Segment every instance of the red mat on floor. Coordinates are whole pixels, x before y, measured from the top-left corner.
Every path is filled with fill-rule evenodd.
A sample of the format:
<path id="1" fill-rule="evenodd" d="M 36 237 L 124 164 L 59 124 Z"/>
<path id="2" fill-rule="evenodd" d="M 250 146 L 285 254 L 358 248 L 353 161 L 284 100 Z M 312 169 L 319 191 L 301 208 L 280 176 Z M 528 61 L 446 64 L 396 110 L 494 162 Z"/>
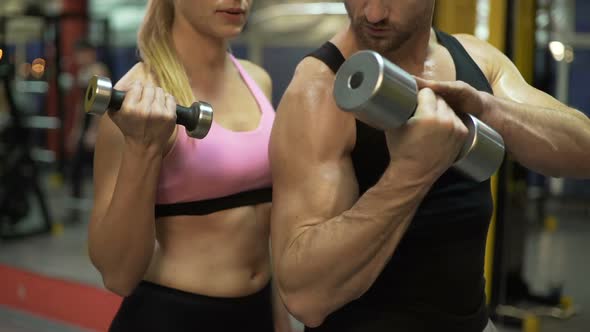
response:
<path id="1" fill-rule="evenodd" d="M 0 305 L 6 306 L 73 325 L 97 331 L 106 331 L 121 302 L 121 298 L 105 290 L 76 282 L 49 277 L 6 266 L 0 265 Z"/>

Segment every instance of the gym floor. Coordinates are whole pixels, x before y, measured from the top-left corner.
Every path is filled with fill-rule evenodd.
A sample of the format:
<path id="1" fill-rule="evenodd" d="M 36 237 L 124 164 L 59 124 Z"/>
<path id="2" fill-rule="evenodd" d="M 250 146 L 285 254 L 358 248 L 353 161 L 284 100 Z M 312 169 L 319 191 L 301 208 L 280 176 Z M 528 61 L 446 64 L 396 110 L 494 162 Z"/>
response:
<path id="1" fill-rule="evenodd" d="M 550 272 L 560 270 L 554 277 L 564 281 L 564 295 L 571 297 L 578 312 L 574 317 L 566 320 L 560 320 L 552 318 L 541 318 L 538 331 L 549 332 L 590 331 L 590 315 L 586 311 L 590 306 L 590 288 L 587 283 L 590 272 L 587 256 L 590 249 L 590 207 L 584 204 L 576 206 L 557 202 L 548 202 L 548 212 L 557 217 L 559 227 L 548 238 L 538 225 L 528 223 L 525 250 L 524 277 L 533 289 L 542 289 L 543 284 Z M 63 228 L 57 226 L 52 235 L 44 235 L 16 241 L 0 242 L 0 267 L 4 266 L 30 272 L 35 275 L 85 285 L 104 293 L 99 275 L 88 260 L 86 242 L 88 210 L 90 199 L 81 204 L 87 207 L 81 210 L 82 222 L 74 223 L 64 223 Z M 16 308 L 2 305 L 5 301 L 1 297 L 6 295 L 0 286 L 0 332 L 72 332 L 97 330 L 92 328 L 82 328 L 65 322 L 32 305 Z M 52 186 L 47 177 L 45 182 L 54 221 L 65 220 L 69 213 L 64 187 Z M 20 227 L 31 227 L 38 222 L 40 215 L 37 208 L 33 208 L 26 220 L 19 224 Z M 100 303 L 90 302 L 81 308 L 75 308 L 78 312 L 95 313 Z M 499 331 L 506 332 L 524 331 L 520 328 L 503 326 L 500 322 L 496 322 Z M 19 297 L 26 287 L 32 288 L 26 284 L 17 290 Z M 86 196 L 91 197 L 89 181 L 86 186 Z M 5 275 L 0 272 L 0 285 L 4 284 Z M 550 254 L 539 255 L 544 250 Z M 60 299 L 54 305 L 59 307 Z"/>

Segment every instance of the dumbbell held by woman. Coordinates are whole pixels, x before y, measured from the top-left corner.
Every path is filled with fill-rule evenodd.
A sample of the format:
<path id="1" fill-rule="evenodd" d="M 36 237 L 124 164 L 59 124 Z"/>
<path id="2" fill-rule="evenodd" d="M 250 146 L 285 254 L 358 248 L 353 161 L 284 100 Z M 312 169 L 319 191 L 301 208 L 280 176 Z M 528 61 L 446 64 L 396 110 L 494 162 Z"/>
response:
<path id="1" fill-rule="evenodd" d="M 125 96 L 125 92 L 114 89 L 109 78 L 98 76 L 94 76 L 90 81 L 86 92 L 85 101 L 85 109 L 86 113 L 97 115 L 101 115 L 108 111 L 118 111 L 122 106 Z M 180 105 L 176 105 L 177 124 L 184 126 L 188 135 L 194 138 L 201 139 L 205 137 L 208 133 L 212 124 L 213 116 L 213 109 L 210 104 L 202 101 L 194 102 L 190 107 L 185 107 Z"/>

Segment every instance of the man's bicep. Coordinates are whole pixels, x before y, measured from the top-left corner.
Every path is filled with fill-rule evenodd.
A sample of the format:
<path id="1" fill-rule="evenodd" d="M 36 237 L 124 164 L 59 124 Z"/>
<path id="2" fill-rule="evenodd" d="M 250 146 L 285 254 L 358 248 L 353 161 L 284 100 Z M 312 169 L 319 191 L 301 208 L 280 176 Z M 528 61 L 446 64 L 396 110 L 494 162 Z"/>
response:
<path id="1" fill-rule="evenodd" d="M 532 86 L 527 83 L 518 70 L 509 60 L 505 60 L 498 72 L 498 76 L 492 87 L 496 96 L 511 101 L 534 106 L 546 109 L 563 112 L 583 121 L 587 121 L 587 116 L 583 113 L 561 102 L 551 95 Z"/>
<path id="2" fill-rule="evenodd" d="M 358 187 L 350 160 L 316 161 L 306 162 L 305 155 L 301 155 L 301 160 L 292 160 L 292 164 L 279 170 L 273 166 L 273 200 L 271 216 L 272 223 L 271 234 L 276 257 L 281 257 L 285 250 L 304 232 L 309 228 L 317 226 L 339 215 L 353 206 L 358 196 Z"/>
<path id="3" fill-rule="evenodd" d="M 494 58 L 492 71 L 493 72 L 491 84 L 494 94 L 498 97 L 506 99 L 515 102 L 548 108 L 563 110 L 569 108 L 552 96 L 530 85 L 523 76 L 515 64 L 504 54 L 489 44 L 488 49 L 486 53 Z"/>
<path id="4" fill-rule="evenodd" d="M 272 237 L 278 250 L 287 245 L 306 228 L 323 222 L 338 215 L 352 206 L 357 197 L 357 184 L 350 156 L 351 136 L 354 132 L 354 119 L 336 109 L 331 96 L 331 85 L 318 83 L 306 82 L 308 89 L 299 89 L 295 78 L 283 97 L 277 111 L 270 144 L 270 156 L 273 180 Z"/>
<path id="5" fill-rule="evenodd" d="M 527 82 L 513 62 L 503 53 L 492 45 L 473 36 L 461 34 L 457 36 L 470 55 L 482 70 L 489 82 L 495 96 L 515 102 L 550 108 L 561 109 L 566 109 L 567 107 L 548 94 L 533 87 Z"/>
<path id="6" fill-rule="evenodd" d="M 358 188 L 352 165 L 349 159 L 317 162 L 318 161 L 305 162 L 305 160 L 294 161 L 291 165 L 280 170 L 273 168 L 273 210 L 284 217 L 280 220 L 287 223 L 293 228 L 312 226 L 337 216 L 351 207 L 358 196 Z"/>

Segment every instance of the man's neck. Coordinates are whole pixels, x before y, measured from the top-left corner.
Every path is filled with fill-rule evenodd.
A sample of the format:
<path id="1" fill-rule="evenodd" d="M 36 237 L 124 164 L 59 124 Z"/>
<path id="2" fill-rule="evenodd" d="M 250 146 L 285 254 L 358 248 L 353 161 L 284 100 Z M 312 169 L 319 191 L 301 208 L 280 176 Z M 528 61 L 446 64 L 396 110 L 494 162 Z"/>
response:
<path id="1" fill-rule="evenodd" d="M 172 40 L 181 63 L 184 66 L 193 87 L 198 88 L 203 88 L 206 82 L 222 81 L 213 78 L 223 74 L 226 68 L 227 63 L 227 57 L 228 41 L 223 39 L 217 38 L 200 33 L 193 28 L 181 15 L 176 15 L 171 31 L 172 35 Z"/>
<path id="2" fill-rule="evenodd" d="M 392 52 L 380 55 L 386 58 L 412 75 L 421 76 L 425 69 L 425 64 L 430 54 L 437 42 L 435 32 L 429 28 L 423 31 L 417 32 L 399 48 Z M 354 32 L 349 25 L 349 28 L 334 37 L 333 40 L 337 45 L 343 54 L 346 59 L 363 48 L 359 46 L 357 39 L 354 35 Z"/>

